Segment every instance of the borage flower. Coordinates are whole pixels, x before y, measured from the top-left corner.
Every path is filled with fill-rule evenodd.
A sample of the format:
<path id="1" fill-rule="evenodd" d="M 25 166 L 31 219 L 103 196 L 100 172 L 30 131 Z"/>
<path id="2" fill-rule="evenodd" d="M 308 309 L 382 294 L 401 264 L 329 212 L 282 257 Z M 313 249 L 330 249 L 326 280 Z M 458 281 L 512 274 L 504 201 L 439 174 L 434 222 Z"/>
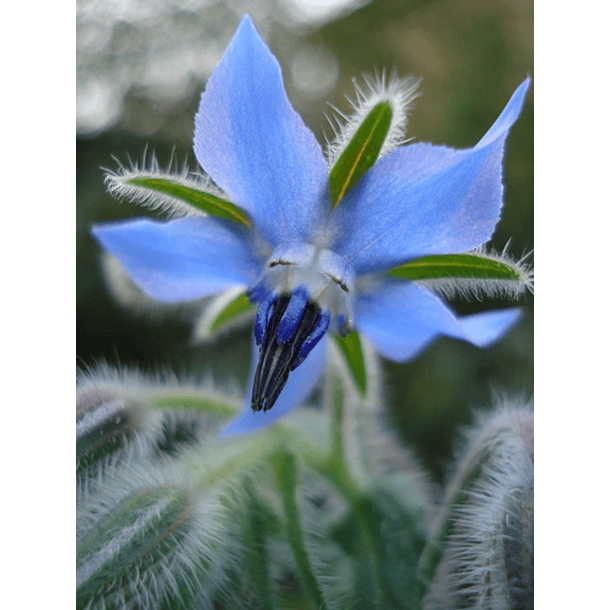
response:
<path id="1" fill-rule="evenodd" d="M 500 116 L 475 147 L 463 151 L 421 143 L 403 146 L 407 112 L 418 84 L 412 79 L 367 79 L 364 88 L 357 88 L 353 117 L 339 119 L 327 156 L 287 99 L 278 64 L 247 15 L 209 80 L 195 120 L 194 152 L 208 179 L 124 170 L 107 177 L 111 192 L 185 217 L 162 222 L 140 219 L 97 226 L 93 232 L 103 247 L 120 261 L 133 281 L 150 296 L 165 303 L 190 301 L 221 293 L 204 315 L 211 329 L 239 315 L 252 303 L 257 305 L 254 329 L 256 348 L 250 395 L 242 413 L 225 429 L 226 434 L 251 430 L 273 422 L 307 397 L 323 372 L 329 333 L 335 334 L 350 363 L 358 360 L 359 330 L 383 356 L 399 361 L 411 359 L 440 334 L 485 347 L 514 325 L 520 314 L 516 308 L 458 318 L 434 292 L 471 291 L 515 294 L 530 286 L 530 273 L 525 264 L 484 252 L 480 247 L 489 240 L 499 218 L 502 201 L 502 155 L 508 131 L 520 113 L 529 82 L 518 87 Z"/>

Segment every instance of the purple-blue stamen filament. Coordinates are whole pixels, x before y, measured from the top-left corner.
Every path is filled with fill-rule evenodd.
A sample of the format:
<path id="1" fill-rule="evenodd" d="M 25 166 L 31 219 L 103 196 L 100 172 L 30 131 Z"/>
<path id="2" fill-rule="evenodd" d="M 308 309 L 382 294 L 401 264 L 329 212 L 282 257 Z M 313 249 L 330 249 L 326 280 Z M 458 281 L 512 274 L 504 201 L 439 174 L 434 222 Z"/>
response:
<path id="1" fill-rule="evenodd" d="M 277 331 L 277 338 L 278 344 L 283 344 L 293 336 L 304 313 L 308 300 L 308 294 L 306 289 L 302 285 L 292 292 L 292 295 L 279 323 Z"/>
<path id="2" fill-rule="evenodd" d="M 269 291 L 260 302 L 257 310 L 254 329 L 256 344 L 261 345 L 266 337 L 267 326 L 269 319 L 269 314 L 273 305 L 277 298 L 277 294 Z M 251 300 L 255 300 L 254 297 L 251 296 Z"/>

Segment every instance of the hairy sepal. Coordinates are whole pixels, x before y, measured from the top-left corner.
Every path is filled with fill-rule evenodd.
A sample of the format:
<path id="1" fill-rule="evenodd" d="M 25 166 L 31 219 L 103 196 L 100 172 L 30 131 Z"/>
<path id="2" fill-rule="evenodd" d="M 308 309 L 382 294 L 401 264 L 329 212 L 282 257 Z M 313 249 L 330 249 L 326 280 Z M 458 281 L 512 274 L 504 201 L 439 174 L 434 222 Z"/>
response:
<path id="1" fill-rule="evenodd" d="M 119 608 L 213 607 L 213 598 L 223 595 L 230 586 L 230 573 L 236 563 L 240 522 L 234 515 L 242 512 L 227 488 L 214 486 L 199 491 L 185 468 L 178 463 L 167 460 L 147 460 L 136 452 L 131 454 L 127 461 L 110 465 L 98 485 L 81 488 L 77 504 L 77 607 L 98 608 Z"/>
<path id="2" fill-rule="evenodd" d="M 162 563 L 166 555 L 171 556 L 187 534 L 188 496 L 184 492 L 168 487 L 160 487 L 138 492 L 126 497 L 81 538 L 77 546 L 77 604 L 83 604 L 113 590 L 113 584 L 117 582 L 115 596 L 119 593 L 125 573 L 133 572 L 135 582 L 139 564 Z"/>
<path id="3" fill-rule="evenodd" d="M 392 119 L 387 134 L 380 152 L 380 156 L 387 154 L 397 146 L 405 143 L 406 125 L 413 100 L 419 96 L 417 89 L 421 80 L 413 77 L 399 78 L 393 73 L 388 77 L 386 72 L 372 76 L 368 75 L 363 76 L 364 84 L 353 81 L 356 92 L 355 99 L 346 98 L 351 108 L 351 114 L 346 114 L 335 108 L 336 115 L 328 118 L 334 133 L 334 139 L 327 144 L 326 153 L 329 167 L 333 167 L 351 140 L 373 108 L 382 102 L 387 102 L 392 110 Z"/>
<path id="4" fill-rule="evenodd" d="M 392 118 L 392 107 L 388 101 L 382 101 L 372 108 L 355 133 L 330 171 L 330 180 L 332 204 L 333 208 L 376 161 L 387 137 Z"/>
<path id="5" fill-rule="evenodd" d="M 251 221 L 246 213 L 223 196 L 222 192 L 213 185 L 209 179 L 191 173 L 186 169 L 179 173 L 161 170 L 154 157 L 149 169 L 140 169 L 136 164 L 129 169 L 121 165 L 117 171 L 106 170 L 105 185 L 109 192 L 119 200 L 124 200 L 167 213 L 171 217 L 178 217 L 208 215 L 251 227 Z"/>
<path id="6" fill-rule="evenodd" d="M 429 255 L 408 262 L 387 272 L 386 276 L 390 277 L 417 282 L 434 292 L 446 298 L 452 298 L 456 296 L 468 298 L 499 297 L 516 299 L 526 291 L 533 292 L 533 270 L 527 261 L 529 254 L 516 261 L 510 258 L 504 250 L 501 254 L 482 251 L 483 250 L 457 254 Z"/>
<path id="7" fill-rule="evenodd" d="M 237 388 L 219 388 L 210 375 L 201 377 L 197 380 L 181 379 L 172 372 L 160 370 L 155 374 L 145 374 L 139 370 L 113 366 L 102 362 L 86 370 L 79 370 L 77 376 L 77 404 L 80 395 L 93 391 L 109 395 L 114 399 L 134 402 L 146 408 L 146 412 L 151 409 L 188 409 L 191 404 L 197 412 L 230 417 L 239 409 L 242 400 L 241 391 Z"/>
<path id="8" fill-rule="evenodd" d="M 333 338 L 341 354 L 343 361 L 347 368 L 349 375 L 360 395 L 362 399 L 367 396 L 369 373 L 367 369 L 367 361 L 361 338 L 357 331 L 353 331 L 343 338 L 333 334 Z"/>

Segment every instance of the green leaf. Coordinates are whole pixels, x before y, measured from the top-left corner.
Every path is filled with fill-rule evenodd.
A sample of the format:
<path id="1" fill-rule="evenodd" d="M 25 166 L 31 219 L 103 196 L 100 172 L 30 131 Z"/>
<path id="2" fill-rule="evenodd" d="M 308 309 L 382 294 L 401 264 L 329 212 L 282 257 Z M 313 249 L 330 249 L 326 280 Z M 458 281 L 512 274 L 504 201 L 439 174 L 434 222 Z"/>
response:
<path id="1" fill-rule="evenodd" d="M 515 263 L 472 253 L 435 255 L 422 257 L 406 263 L 387 272 L 387 276 L 408 280 L 456 279 L 457 278 L 487 280 L 497 280 L 523 282 L 523 270 Z"/>
<path id="2" fill-rule="evenodd" d="M 158 177 L 139 176 L 141 177 L 128 177 L 123 184 L 142 188 L 169 196 L 187 203 L 210 215 L 223 219 L 240 223 L 251 228 L 251 222 L 245 212 L 229 201 L 214 195 L 180 183 L 174 180 Z"/>
<path id="3" fill-rule="evenodd" d="M 359 335 L 356 331 L 352 331 L 348 336 L 344 337 L 333 336 L 345 360 L 357 388 L 364 397 L 367 391 L 367 372 L 365 359 L 361 341 Z"/>
<path id="4" fill-rule="evenodd" d="M 330 182 L 333 208 L 375 162 L 378 157 L 389 130 L 392 118 L 392 109 L 389 101 L 382 101 L 376 105 L 366 117 L 334 165 L 330 173 Z"/>

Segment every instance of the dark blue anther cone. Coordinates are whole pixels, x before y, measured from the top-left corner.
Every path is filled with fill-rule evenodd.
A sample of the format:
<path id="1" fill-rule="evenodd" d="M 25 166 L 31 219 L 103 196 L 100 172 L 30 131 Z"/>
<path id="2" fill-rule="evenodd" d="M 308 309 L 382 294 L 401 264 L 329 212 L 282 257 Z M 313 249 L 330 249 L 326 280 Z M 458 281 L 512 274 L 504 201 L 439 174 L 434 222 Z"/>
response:
<path id="1" fill-rule="evenodd" d="M 253 411 L 267 411 L 273 406 L 287 382 L 290 372 L 299 366 L 328 329 L 330 321 L 330 314 L 320 309 L 319 305 L 310 299 L 304 297 L 304 292 L 298 289 L 292 294 L 281 294 L 271 304 L 263 299 L 259 307 L 258 329 L 255 333 L 257 341 L 261 346 L 253 384 L 251 405 Z M 264 330 L 259 327 L 265 325 Z"/>

